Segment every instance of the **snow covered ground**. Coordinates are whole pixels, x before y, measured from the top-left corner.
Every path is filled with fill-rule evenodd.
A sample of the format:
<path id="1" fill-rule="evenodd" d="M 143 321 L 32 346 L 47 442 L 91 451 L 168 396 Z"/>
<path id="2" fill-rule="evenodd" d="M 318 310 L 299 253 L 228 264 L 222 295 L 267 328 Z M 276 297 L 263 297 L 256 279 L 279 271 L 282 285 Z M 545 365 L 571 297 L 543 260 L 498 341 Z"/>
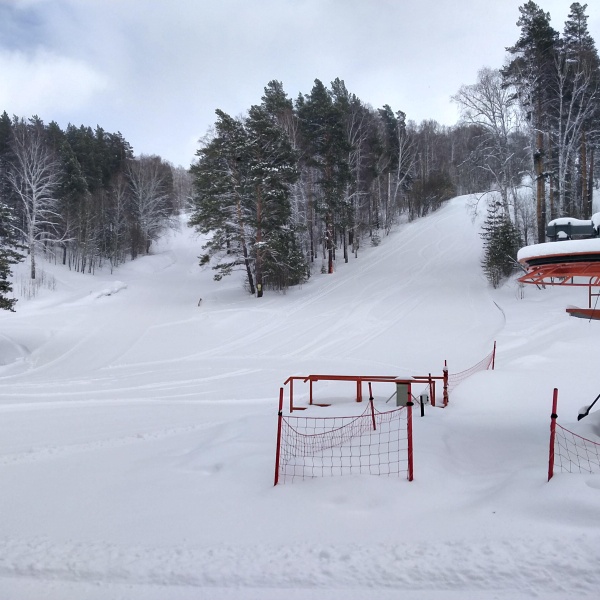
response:
<path id="1" fill-rule="evenodd" d="M 463 196 L 429 217 L 401 227 L 375 248 L 366 248 L 331 275 L 316 275 L 300 289 L 257 299 L 243 293 L 241 275 L 214 283 L 211 270 L 197 267 L 201 243 L 187 227 L 165 239 L 155 254 L 92 277 L 47 264 L 43 267 L 54 290 L 42 288 L 34 299 L 18 301 L 16 314 L 0 314 L 0 600 L 215 599 L 389 599 L 444 600 L 597 598 L 600 587 L 600 475 L 559 474 L 546 483 L 552 390 L 559 387 L 559 424 L 600 442 L 600 409 L 577 423 L 577 413 L 599 393 L 600 323 L 568 317 L 564 309 L 569 304 L 587 306 L 587 290 L 519 288 L 514 282 L 492 291 L 480 271 L 481 242 Z M 273 487 L 278 390 L 288 376 L 315 373 L 407 375 L 441 372 L 445 359 L 452 374 L 472 366 L 490 352 L 497 340 L 496 370 L 477 373 L 456 388 L 447 409 L 427 407 L 425 418 L 414 418 L 415 481 L 364 476 L 313 480 Z M 320 398 L 329 392 L 325 383 L 319 385 Z"/>

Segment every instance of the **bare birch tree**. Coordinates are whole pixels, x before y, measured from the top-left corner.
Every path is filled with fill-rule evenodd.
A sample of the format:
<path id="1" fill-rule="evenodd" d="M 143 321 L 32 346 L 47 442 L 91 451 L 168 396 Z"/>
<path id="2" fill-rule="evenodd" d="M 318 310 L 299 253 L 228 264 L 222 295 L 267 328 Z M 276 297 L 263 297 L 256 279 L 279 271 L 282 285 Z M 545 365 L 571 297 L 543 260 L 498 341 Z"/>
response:
<path id="1" fill-rule="evenodd" d="M 161 161 L 160 157 L 142 155 L 139 159 L 130 160 L 126 171 L 130 186 L 131 196 L 131 207 L 133 224 L 132 231 L 132 259 L 141 251 L 147 254 L 153 241 L 155 241 L 170 223 L 170 217 L 173 211 L 171 200 L 173 184 L 170 167 Z"/>
<path id="2" fill-rule="evenodd" d="M 477 126 L 484 132 L 479 141 L 477 154 L 473 157 L 477 168 L 487 171 L 491 176 L 500 194 L 505 213 L 510 214 L 509 206 L 512 206 L 513 221 L 517 222 L 516 195 L 516 188 L 522 178 L 524 167 L 515 161 L 517 155 L 511 142 L 515 134 L 520 130 L 521 120 L 519 107 L 515 105 L 514 92 L 508 87 L 503 85 L 502 76 L 498 70 L 483 67 L 478 73 L 477 83 L 470 85 L 463 85 L 452 99 L 459 107 L 462 118 L 466 123 Z"/>
<path id="3" fill-rule="evenodd" d="M 50 241 L 55 241 L 59 238 L 57 226 L 60 218 L 57 206 L 58 202 L 55 194 L 60 182 L 59 164 L 45 144 L 42 128 L 36 125 L 30 125 L 21 119 L 13 124 L 13 135 L 12 144 L 13 158 L 8 172 L 7 179 L 19 203 L 21 218 L 17 228 L 24 238 L 24 242 L 30 261 L 30 275 L 33 280 L 36 276 L 36 255 L 39 248 Z"/>

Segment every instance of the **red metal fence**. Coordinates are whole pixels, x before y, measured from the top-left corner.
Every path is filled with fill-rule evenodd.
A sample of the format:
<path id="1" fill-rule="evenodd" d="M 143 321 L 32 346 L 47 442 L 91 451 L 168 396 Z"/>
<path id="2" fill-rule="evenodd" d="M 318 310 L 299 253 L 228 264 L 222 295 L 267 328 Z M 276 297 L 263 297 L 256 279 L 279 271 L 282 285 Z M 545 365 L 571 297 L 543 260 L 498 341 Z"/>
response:
<path id="1" fill-rule="evenodd" d="M 280 391 L 276 459 L 274 484 L 310 478 L 359 474 L 398 476 L 404 475 L 409 481 L 413 480 L 412 400 L 409 383 L 406 405 L 384 412 L 377 410 L 371 397 L 362 414 L 351 416 L 312 417 L 283 415 L 283 387 Z"/>
<path id="2" fill-rule="evenodd" d="M 558 418 L 557 412 L 558 391 L 555 387 L 554 391 L 551 417 L 548 474 L 548 482 L 553 476 L 555 471 L 574 473 L 600 473 L 600 443 L 585 438 L 565 428 L 556 422 Z"/>

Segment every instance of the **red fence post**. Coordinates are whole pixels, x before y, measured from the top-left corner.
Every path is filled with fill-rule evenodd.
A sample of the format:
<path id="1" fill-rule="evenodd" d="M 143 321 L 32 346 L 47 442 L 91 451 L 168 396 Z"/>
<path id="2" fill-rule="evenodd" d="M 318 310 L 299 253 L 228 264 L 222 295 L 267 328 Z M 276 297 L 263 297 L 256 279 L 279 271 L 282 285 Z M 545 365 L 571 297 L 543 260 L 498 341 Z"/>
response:
<path id="1" fill-rule="evenodd" d="M 430 403 L 432 407 L 435 407 L 435 382 L 432 378 L 431 372 L 430 374 L 429 372 L 429 387 Z"/>
<path id="2" fill-rule="evenodd" d="M 412 424 L 412 407 L 413 405 L 411 389 L 411 385 L 409 382 L 408 387 L 408 401 L 406 406 L 407 414 L 407 441 L 408 463 L 408 481 L 413 481 L 413 447 Z"/>
<path id="3" fill-rule="evenodd" d="M 493 349 L 492 358 L 491 369 L 494 370 L 495 368 L 495 363 L 496 345 L 496 341 L 494 341 L 494 345 Z"/>
<path id="4" fill-rule="evenodd" d="M 282 416 L 283 406 L 284 392 L 283 388 L 280 388 L 279 402 L 278 417 L 278 426 L 277 437 L 276 454 L 275 469 L 274 486 L 276 486 L 278 482 L 279 476 L 280 450 L 281 446 Z"/>
<path id="5" fill-rule="evenodd" d="M 553 402 L 551 418 L 550 435 L 549 455 L 548 476 L 548 482 L 553 477 L 554 461 L 555 438 L 556 422 L 558 416 L 557 411 L 558 389 L 555 387 L 553 395 Z"/>
<path id="6" fill-rule="evenodd" d="M 443 372 L 443 405 L 445 408 L 448 404 L 449 399 L 448 392 L 448 374 L 447 361 L 445 361 Z"/>

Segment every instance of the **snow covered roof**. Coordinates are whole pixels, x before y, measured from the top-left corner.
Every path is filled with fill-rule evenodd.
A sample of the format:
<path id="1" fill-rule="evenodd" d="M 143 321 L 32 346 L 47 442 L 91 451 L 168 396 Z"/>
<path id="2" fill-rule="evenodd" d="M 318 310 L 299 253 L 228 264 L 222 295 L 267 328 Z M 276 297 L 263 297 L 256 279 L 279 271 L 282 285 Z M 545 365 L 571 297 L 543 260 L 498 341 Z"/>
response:
<path id="1" fill-rule="evenodd" d="M 588 225 L 592 224 L 592 220 L 586 220 L 578 219 L 570 217 L 560 217 L 549 222 L 547 226 L 560 225 Z M 600 218 L 600 214 L 595 215 Z"/>
<path id="2" fill-rule="evenodd" d="M 559 241 L 536 244 L 524 247 L 518 251 L 517 258 L 518 262 L 525 262 L 530 259 L 545 256 L 556 256 L 578 254 L 600 253 L 600 238 L 591 238 L 587 239 Z"/>

